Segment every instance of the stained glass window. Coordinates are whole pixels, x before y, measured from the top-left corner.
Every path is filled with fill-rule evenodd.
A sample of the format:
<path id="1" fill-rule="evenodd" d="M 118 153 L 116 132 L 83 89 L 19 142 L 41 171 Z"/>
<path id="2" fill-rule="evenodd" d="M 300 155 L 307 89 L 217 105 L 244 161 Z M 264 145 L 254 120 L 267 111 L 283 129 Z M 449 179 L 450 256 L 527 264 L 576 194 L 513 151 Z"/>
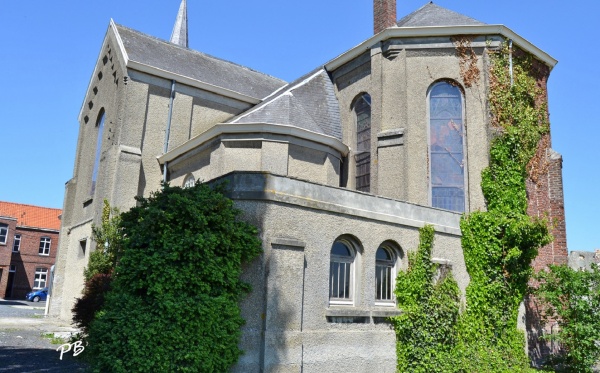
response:
<path id="1" fill-rule="evenodd" d="M 462 95 L 459 88 L 446 82 L 436 83 L 430 93 L 430 171 L 431 193 L 432 206 L 453 211 L 464 212 L 465 208 L 464 176 L 463 123 Z"/>

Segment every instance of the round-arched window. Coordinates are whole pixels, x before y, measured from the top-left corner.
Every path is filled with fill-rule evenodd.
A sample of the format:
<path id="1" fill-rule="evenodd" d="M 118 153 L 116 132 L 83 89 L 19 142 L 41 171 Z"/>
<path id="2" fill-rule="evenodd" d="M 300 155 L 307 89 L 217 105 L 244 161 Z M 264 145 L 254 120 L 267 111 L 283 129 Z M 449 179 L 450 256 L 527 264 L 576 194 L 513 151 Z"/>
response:
<path id="1" fill-rule="evenodd" d="M 183 188 L 187 188 L 192 187 L 195 185 L 195 179 L 193 175 L 194 174 L 188 174 L 185 178 L 183 184 Z"/>
<path id="2" fill-rule="evenodd" d="M 351 301 L 352 297 L 354 276 L 353 277 L 355 252 L 351 245 L 347 241 L 338 240 L 333 245 L 331 250 L 330 269 L 329 287 L 330 289 L 330 300 L 335 302 L 336 300 L 344 302 Z"/>
<path id="3" fill-rule="evenodd" d="M 430 141 L 429 145 L 430 155 L 430 172 L 431 206 L 459 212 L 465 212 L 464 140 L 462 94 L 458 86 L 445 82 L 437 82 L 431 89 L 429 95 L 429 112 L 430 116 L 429 127 Z"/>
<path id="4" fill-rule="evenodd" d="M 380 246 L 376 253 L 376 262 L 375 285 L 376 286 L 375 293 L 376 295 L 375 300 L 381 302 L 394 302 L 394 294 L 393 294 L 395 278 L 395 265 L 396 257 L 393 250 L 385 246 Z"/>

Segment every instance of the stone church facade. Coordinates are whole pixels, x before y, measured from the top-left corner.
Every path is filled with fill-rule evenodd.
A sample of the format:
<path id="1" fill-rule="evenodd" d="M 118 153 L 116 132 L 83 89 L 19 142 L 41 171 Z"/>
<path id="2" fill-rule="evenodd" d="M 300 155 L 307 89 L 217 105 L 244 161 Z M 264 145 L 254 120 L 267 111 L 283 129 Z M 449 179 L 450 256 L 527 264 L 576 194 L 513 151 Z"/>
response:
<path id="1" fill-rule="evenodd" d="M 396 272 L 407 269 L 407 253 L 418 246 L 418 229 L 428 223 L 436 229 L 433 260 L 450 267 L 463 293 L 469 281 L 460 242 L 460 218 L 463 213 L 487 208 L 480 187 L 482 169 L 487 166 L 492 132 L 487 108 L 489 49 L 496 49 L 509 40 L 535 58 L 548 74 L 557 61 L 505 26 L 486 24 L 430 3 L 397 21 L 395 0 L 374 0 L 374 36 L 291 83 L 187 48 L 187 10 L 183 0 L 170 43 L 110 22 L 82 107 L 74 175 L 66 187 L 61 233 L 50 312 L 67 321 L 83 285 L 83 271 L 90 253 L 92 223 L 99 223 L 103 198 L 124 211 L 135 205 L 134 196 L 145 196 L 160 188 L 160 181 L 183 186 L 194 182 L 228 180 L 231 196 L 245 219 L 259 227 L 264 253 L 246 267 L 244 276 L 254 289 L 241 304 L 245 321 L 241 346 L 245 353 L 234 370 L 241 372 L 278 371 L 395 371 L 395 336 L 385 318 L 398 313 L 392 292 Z M 530 184 L 531 214 L 548 214 L 555 222 L 553 234 L 565 236 L 560 155 L 551 151 L 545 183 Z M 456 49 L 456 37 L 467 37 L 477 58 L 478 75 L 474 84 L 464 82 Z M 566 240 L 545 247 L 536 265 L 566 261 Z"/>

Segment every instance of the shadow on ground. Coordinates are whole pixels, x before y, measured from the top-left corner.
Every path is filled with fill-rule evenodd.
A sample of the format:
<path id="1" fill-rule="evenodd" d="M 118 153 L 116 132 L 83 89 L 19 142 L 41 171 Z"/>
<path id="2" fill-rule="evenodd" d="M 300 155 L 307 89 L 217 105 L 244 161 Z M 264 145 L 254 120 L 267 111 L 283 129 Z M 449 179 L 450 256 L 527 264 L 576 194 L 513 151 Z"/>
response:
<path id="1" fill-rule="evenodd" d="M 11 306 L 15 305 L 28 306 L 32 306 L 36 304 L 34 302 L 34 304 L 27 302 L 23 301 L 9 300 L 2 300 L 4 301 L 0 301 L 0 305 L 4 305 Z M 46 303 L 42 303 L 40 304 L 44 304 Z"/>
<path id="2" fill-rule="evenodd" d="M 0 372 L 71 372 L 87 372 L 87 365 L 80 359 L 73 357 L 71 352 L 65 352 L 61 361 L 60 358 L 60 352 L 52 349 L 43 349 L 0 347 L 0 360 L 2 363 L 0 366 Z"/>

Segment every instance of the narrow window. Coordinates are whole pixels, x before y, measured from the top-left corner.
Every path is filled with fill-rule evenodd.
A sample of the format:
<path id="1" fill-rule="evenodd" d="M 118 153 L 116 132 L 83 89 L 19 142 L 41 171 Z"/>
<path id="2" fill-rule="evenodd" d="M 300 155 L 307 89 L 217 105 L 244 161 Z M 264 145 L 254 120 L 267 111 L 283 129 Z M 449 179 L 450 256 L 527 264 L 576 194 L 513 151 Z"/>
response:
<path id="1" fill-rule="evenodd" d="M 463 140 L 463 116 L 462 95 L 459 88 L 446 82 L 441 82 L 434 85 L 430 92 L 429 100 L 430 114 L 430 168 L 431 206 L 459 212 L 464 212 L 465 208 Z"/>
<path id="2" fill-rule="evenodd" d="M 85 255 L 87 242 L 87 239 L 84 239 L 79 241 L 80 249 L 82 254 Z"/>
<path id="3" fill-rule="evenodd" d="M 34 281 L 34 289 L 41 289 L 46 287 L 47 277 L 47 269 L 45 268 L 36 268 L 35 276 Z"/>
<path id="4" fill-rule="evenodd" d="M 394 303 L 394 295 L 393 295 L 395 276 L 395 256 L 392 249 L 386 247 L 380 246 L 376 253 L 376 260 L 375 287 L 376 301 L 381 302 L 390 303 Z"/>
<path id="5" fill-rule="evenodd" d="M 336 241 L 332 247 L 331 251 L 330 272 L 329 286 L 330 288 L 330 301 L 342 303 L 347 303 L 352 301 L 353 285 L 354 278 L 353 274 L 354 270 L 353 266 L 355 254 L 350 244 L 344 241 Z"/>
<path id="6" fill-rule="evenodd" d="M 7 240 L 8 232 L 8 225 L 6 224 L 0 224 L 0 244 L 6 244 Z"/>
<path id="7" fill-rule="evenodd" d="M 49 237 L 41 237 L 40 242 L 39 251 L 39 255 L 48 256 L 50 252 L 51 240 Z"/>
<path id="8" fill-rule="evenodd" d="M 356 190 L 364 192 L 370 192 L 370 172 L 371 150 L 371 97 L 366 93 L 361 95 L 355 103 L 354 110 L 356 115 L 357 135 L 357 140 L 355 157 L 356 167 Z"/>
<path id="9" fill-rule="evenodd" d="M 14 237 L 13 249 L 11 250 L 14 252 L 19 252 L 20 250 L 21 235 L 20 234 L 16 234 Z"/>
<path id="10" fill-rule="evenodd" d="M 92 174 L 92 183 L 91 190 L 90 194 L 93 195 L 95 191 L 101 153 L 104 123 L 105 119 L 105 113 L 104 109 L 101 109 L 98 119 L 96 123 L 97 133 L 96 149 L 95 154 L 95 159 Z"/>

